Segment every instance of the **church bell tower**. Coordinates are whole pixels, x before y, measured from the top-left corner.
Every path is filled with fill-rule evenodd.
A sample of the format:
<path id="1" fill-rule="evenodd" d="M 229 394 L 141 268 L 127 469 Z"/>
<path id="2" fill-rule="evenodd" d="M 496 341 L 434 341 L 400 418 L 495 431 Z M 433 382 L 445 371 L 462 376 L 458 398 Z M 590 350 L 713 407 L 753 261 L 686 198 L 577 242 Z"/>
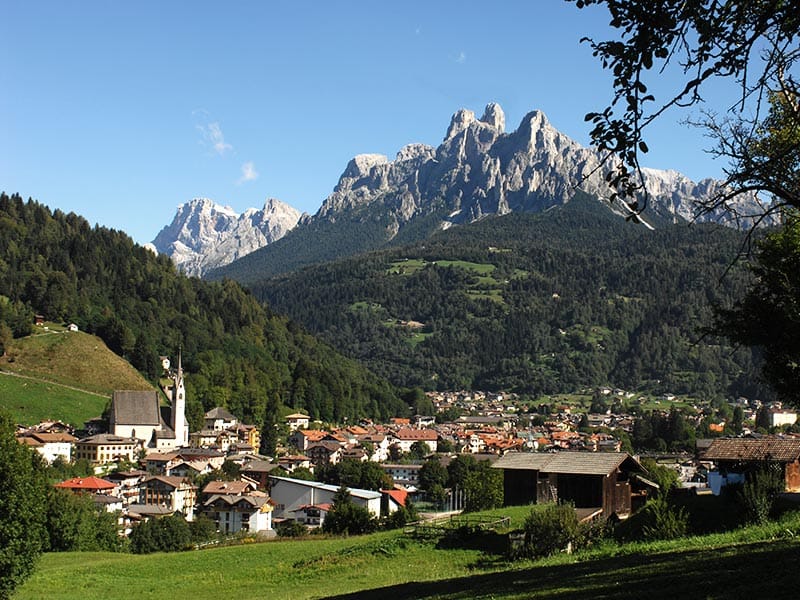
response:
<path id="1" fill-rule="evenodd" d="M 179 348 L 177 369 L 172 373 L 173 382 L 171 404 L 171 425 L 175 434 L 175 440 L 176 446 L 189 446 L 189 429 L 185 414 L 186 402 L 181 353 Z"/>

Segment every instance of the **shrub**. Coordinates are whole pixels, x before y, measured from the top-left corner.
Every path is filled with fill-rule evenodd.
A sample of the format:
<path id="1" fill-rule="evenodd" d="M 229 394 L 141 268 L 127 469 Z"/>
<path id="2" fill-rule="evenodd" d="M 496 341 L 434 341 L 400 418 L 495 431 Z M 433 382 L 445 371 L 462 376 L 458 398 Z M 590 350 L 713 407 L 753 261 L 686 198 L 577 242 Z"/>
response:
<path id="1" fill-rule="evenodd" d="M 615 532 L 615 537 L 621 541 L 631 541 L 675 539 L 687 535 L 689 518 L 685 509 L 673 506 L 665 497 L 661 496 L 648 501 L 642 508 L 625 521 L 619 524 Z"/>
<path id="2" fill-rule="evenodd" d="M 574 507 L 571 503 L 559 504 L 550 503 L 533 508 L 525 521 L 524 528 L 524 541 L 519 555 L 532 558 L 548 556 L 557 552 L 566 550 L 577 544 L 580 539 L 580 527 Z"/>
<path id="3" fill-rule="evenodd" d="M 214 540 L 217 536 L 217 527 L 215 521 L 204 515 L 199 515 L 191 522 L 189 524 L 190 539 L 192 544 L 202 544 Z"/>
<path id="4" fill-rule="evenodd" d="M 659 464 L 654 459 L 648 458 L 642 459 L 642 465 L 648 470 L 648 478 L 658 484 L 660 489 L 660 494 L 668 494 L 673 489 L 679 487 L 679 477 L 677 471 L 667 466 Z"/>
<path id="5" fill-rule="evenodd" d="M 176 514 L 158 519 L 150 519 L 139 524 L 132 529 L 130 536 L 130 547 L 132 552 L 139 554 L 145 554 L 155 552 L 168 552 L 185 550 L 191 546 L 191 537 L 189 525 L 181 515 Z"/>
<path id="6" fill-rule="evenodd" d="M 276 524 L 274 528 L 278 536 L 283 537 L 302 537 L 308 533 L 307 527 L 303 524 L 294 520 L 287 520 Z"/>
<path id="7" fill-rule="evenodd" d="M 403 527 L 408 523 L 409 523 L 419 520 L 419 513 L 410 498 L 406 498 L 406 506 L 401 506 L 395 511 L 387 516 L 384 521 L 384 525 L 386 529 L 395 529 Z"/>
<path id="8" fill-rule="evenodd" d="M 353 503 L 349 491 L 345 488 L 340 488 L 334 496 L 332 506 L 325 519 L 322 528 L 325 533 L 352 535 L 357 535 L 374 532 L 377 528 L 377 521 L 366 508 Z"/>
<path id="9" fill-rule="evenodd" d="M 780 465 L 776 464 L 768 464 L 748 474 L 747 478 L 740 491 L 737 495 L 744 511 L 746 523 L 762 524 L 769 519 L 776 498 L 784 489 L 784 482 Z"/>

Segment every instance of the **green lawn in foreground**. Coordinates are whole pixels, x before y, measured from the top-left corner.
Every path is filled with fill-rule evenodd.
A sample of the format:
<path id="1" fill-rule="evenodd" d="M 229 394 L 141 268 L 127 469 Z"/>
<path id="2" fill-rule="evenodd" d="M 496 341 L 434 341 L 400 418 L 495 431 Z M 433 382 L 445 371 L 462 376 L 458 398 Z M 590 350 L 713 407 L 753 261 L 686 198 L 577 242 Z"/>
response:
<path id="1" fill-rule="evenodd" d="M 720 534 L 647 544 L 604 545 L 576 556 L 561 555 L 542 561 L 508 562 L 501 554 L 481 550 L 478 543 L 472 548 L 437 548 L 434 542 L 418 542 L 397 532 L 386 532 L 364 537 L 273 542 L 182 553 L 143 556 L 102 553 L 45 554 L 34 576 L 20 590 L 16 598 L 23 600 L 43 598 L 75 599 L 236 598 L 250 597 L 300 600 L 308 598 L 389 599 L 490 599 L 553 598 L 594 600 L 600 598 L 748 598 L 797 598 L 796 564 L 800 558 L 800 514 L 794 513 L 778 523 Z"/>

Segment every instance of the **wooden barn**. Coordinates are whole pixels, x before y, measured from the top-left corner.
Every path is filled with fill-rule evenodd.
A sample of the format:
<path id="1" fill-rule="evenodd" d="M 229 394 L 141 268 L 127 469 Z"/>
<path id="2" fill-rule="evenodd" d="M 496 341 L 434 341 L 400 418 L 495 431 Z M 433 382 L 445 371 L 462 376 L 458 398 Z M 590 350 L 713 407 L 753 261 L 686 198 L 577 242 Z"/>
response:
<path id="1" fill-rule="evenodd" d="M 785 484 L 785 492 L 800 492 L 800 439 L 768 437 L 762 438 L 722 438 L 714 439 L 702 455 L 703 460 L 714 462 L 717 466 L 719 476 L 723 479 L 722 484 L 745 479 L 748 473 L 768 465 L 780 466 Z M 709 484 L 713 474 L 709 473 Z M 730 478 L 737 474 L 739 478 Z"/>
<path id="2" fill-rule="evenodd" d="M 502 469 L 504 477 L 504 505 L 521 505 L 548 502 L 572 502 L 577 509 L 595 509 L 607 517 L 614 515 L 625 517 L 642 504 L 648 495 L 659 487 L 646 479 L 647 471 L 636 459 L 624 453 L 557 452 L 553 453 L 509 453 L 494 463 L 493 468 Z"/>

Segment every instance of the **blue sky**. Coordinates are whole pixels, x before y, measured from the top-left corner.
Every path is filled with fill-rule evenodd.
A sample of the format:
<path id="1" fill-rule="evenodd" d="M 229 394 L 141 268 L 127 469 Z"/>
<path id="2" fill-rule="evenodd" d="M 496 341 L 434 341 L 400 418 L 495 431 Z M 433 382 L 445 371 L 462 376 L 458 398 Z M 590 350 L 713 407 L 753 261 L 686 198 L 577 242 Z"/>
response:
<path id="1" fill-rule="evenodd" d="M 242 211 L 274 196 L 308 213 L 316 212 L 350 159 L 360 153 L 383 153 L 391 158 L 408 142 L 441 143 L 453 112 L 464 107 L 481 114 L 488 101 L 501 104 L 510 132 L 531 109 L 543 110 L 553 125 L 582 144 L 589 144 L 585 112 L 604 107 L 610 96 L 609 79 L 580 38 L 585 35 L 603 36 L 607 19 L 601 11 L 580 10 L 560 0 L 531 0 L 483 2 L 439 0 L 391 2 L 359 1 L 79 1 L 4 0 L 1 9 L 4 43 L 0 58 L 0 190 L 17 193 L 108 227 L 126 231 L 139 243 L 149 242 L 173 217 L 177 206 L 198 195 Z M 720 175 L 722 169 L 703 152 L 703 135 L 680 124 L 683 114 L 664 118 L 651 133 L 647 166 L 676 169 L 694 179 Z"/>

